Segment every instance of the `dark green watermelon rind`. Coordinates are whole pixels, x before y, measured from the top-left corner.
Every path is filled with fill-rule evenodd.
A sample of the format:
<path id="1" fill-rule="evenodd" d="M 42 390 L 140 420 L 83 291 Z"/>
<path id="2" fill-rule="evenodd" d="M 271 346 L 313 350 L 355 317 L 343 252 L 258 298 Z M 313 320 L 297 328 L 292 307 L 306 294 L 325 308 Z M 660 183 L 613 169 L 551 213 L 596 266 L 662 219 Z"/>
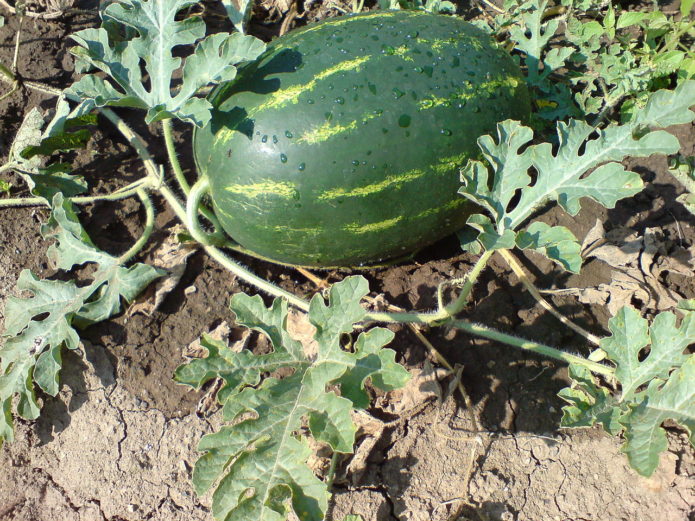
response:
<path id="1" fill-rule="evenodd" d="M 196 132 L 194 148 L 199 174 L 209 176 L 215 210 L 225 230 L 244 247 L 281 263 L 312 266 L 353 266 L 403 254 L 433 242 L 464 226 L 469 207 L 457 194 L 460 168 L 471 157 L 478 157 L 476 137 L 493 131 L 497 122 L 508 118 L 526 120 L 530 107 L 527 90 L 517 65 L 482 32 L 457 18 L 395 10 L 335 19 L 291 33 L 273 42 L 261 58 L 240 72 L 238 80 L 217 90 L 211 99 L 216 107 L 211 125 Z"/>

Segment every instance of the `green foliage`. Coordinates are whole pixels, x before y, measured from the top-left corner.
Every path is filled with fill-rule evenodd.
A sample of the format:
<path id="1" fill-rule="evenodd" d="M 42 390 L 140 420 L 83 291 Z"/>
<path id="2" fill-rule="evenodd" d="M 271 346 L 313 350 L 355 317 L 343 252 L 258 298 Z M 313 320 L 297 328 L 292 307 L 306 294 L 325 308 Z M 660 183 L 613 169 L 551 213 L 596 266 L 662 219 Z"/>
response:
<path id="1" fill-rule="evenodd" d="M 424 10 L 433 13 L 455 13 L 456 9 L 456 5 L 454 3 L 444 0 L 378 0 L 379 7 L 382 9 L 392 9 L 396 10 L 401 9 L 407 9 Z"/>
<path id="2" fill-rule="evenodd" d="M 53 199 L 51 218 L 41 229 L 44 238 L 56 241 L 48 250 L 48 257 L 57 268 L 66 270 L 89 263 L 95 263 L 97 267 L 89 284 L 78 286 L 73 281 L 41 280 L 28 270 L 21 272 L 17 285 L 17 290 L 31 293 L 30 297 L 11 297 L 7 300 L 5 331 L 1 334 L 5 341 L 0 350 L 0 399 L 4 413 L 0 418 L 0 442 L 13 439 L 12 424 L 12 403 L 14 396 L 18 395 L 17 413 L 24 418 L 33 419 L 39 415 L 39 407 L 34 390 L 34 382 L 47 394 L 54 396 L 60 391 L 58 377 L 62 362 L 61 348 L 76 349 L 79 343 L 77 329 L 106 319 L 119 312 L 121 299 L 131 301 L 143 288 L 160 275 L 156 269 L 142 264 L 136 264 L 128 268 L 122 266 L 116 258 L 96 248 L 78 221 L 71 204 L 58 192 Z"/>
<path id="3" fill-rule="evenodd" d="M 669 172 L 686 188 L 686 193 L 679 195 L 677 199 L 689 212 L 695 215 L 695 156 L 684 157 L 679 155 L 671 158 L 669 168 Z"/>
<path id="4" fill-rule="evenodd" d="M 570 231 L 562 227 L 548 228 L 534 223 L 517 236 L 518 229 L 533 212 L 549 202 L 556 202 L 571 215 L 579 213 L 581 197 L 589 197 L 610 208 L 620 199 L 641 191 L 642 181 L 636 173 L 628 171 L 618 162 L 627 156 L 645 157 L 655 153 L 674 154 L 680 147 L 677 139 L 670 133 L 655 129 L 693 121 L 695 114 L 689 108 L 695 98 L 695 81 L 686 81 L 672 91 L 664 90 L 652 94 L 644 108 L 625 124 L 613 124 L 601 130 L 577 120 L 557 123 L 558 144 L 555 151 L 550 143 L 532 144 L 533 130 L 514 121 L 505 121 L 499 124 L 497 143 L 489 136 L 483 136 L 478 141 L 484 157 L 492 168 L 492 175 L 483 162 L 472 161 L 463 169 L 461 179 L 464 184 L 459 193 L 484 208 L 491 218 L 472 215 L 468 223 L 481 233 L 476 236 L 468 232 L 462 241 L 463 248 L 470 250 L 508 247 L 515 240 L 518 246 L 543 252 L 565 268 L 573 271 L 579 268 L 578 246 Z M 511 206 L 512 200 L 520 190 L 520 198 Z M 536 171 L 535 179 L 529 173 L 530 167 Z"/>
<path id="5" fill-rule="evenodd" d="M 656 5 L 652 12 L 628 12 L 616 13 L 610 3 L 603 19 L 583 19 L 574 16 L 568 17 L 566 39 L 577 47 L 577 51 L 571 58 L 576 66 L 572 75 L 572 82 L 582 86 L 575 98 L 585 113 L 595 113 L 614 105 L 628 95 L 636 95 L 638 100 L 656 87 L 668 85 L 667 76 L 675 75 L 680 81 L 695 77 L 695 53 L 692 46 L 694 32 L 692 23 L 685 12 L 679 20 L 663 14 Z M 634 111 L 635 102 L 629 102 L 623 110 Z"/>
<path id="6" fill-rule="evenodd" d="M 301 520 L 322 520 L 329 499 L 326 487 L 305 464 L 311 452 L 301 432 L 305 425 L 316 440 L 328 444 L 335 452 L 352 453 L 355 430 L 350 414 L 352 409 L 366 407 L 370 402 L 363 383 L 369 378 L 376 387 L 387 390 L 403 386 L 409 374 L 395 362 L 393 350 L 383 348 L 393 337 L 393 333 L 383 328 L 376 328 L 359 335 L 351 352 L 341 346 L 341 337 L 352 332 L 355 323 L 364 319 L 366 312 L 359 302 L 369 291 L 364 277 L 353 275 L 330 288 L 328 304 L 318 295 L 311 300 L 308 319 L 315 328 L 316 353 L 306 353 L 301 343 L 291 337 L 287 330 L 287 302 L 277 298 L 269 309 L 265 307 L 261 298 L 238 294 L 232 298 L 231 306 L 239 323 L 267 335 L 273 346 L 273 352 L 263 355 L 255 355 L 248 351 L 234 352 L 226 345 L 208 338 L 202 339 L 209 355 L 204 359 L 195 360 L 177 369 L 176 381 L 197 387 L 218 376 L 226 382 L 218 394 L 225 420 L 232 422 L 216 433 L 204 436 L 198 449 L 207 453 L 196 462 L 193 478 L 195 488 L 200 495 L 220 480 L 213 496 L 213 512 L 216 518 L 228 521 L 281 520 L 286 518 L 288 503 Z M 261 373 L 272 373 L 282 368 L 291 369 L 293 373 L 283 378 L 267 377 L 259 384 Z"/>
<path id="7" fill-rule="evenodd" d="M 121 90 L 94 74 L 86 75 L 68 89 L 69 93 L 82 99 L 85 110 L 110 105 L 147 109 L 146 123 L 174 117 L 202 126 L 209 120 L 211 106 L 208 100 L 194 96 L 203 86 L 231 80 L 236 76 L 236 64 L 256 58 L 266 47 L 259 39 L 237 33 L 231 34 L 218 33 L 205 37 L 205 24 L 199 17 L 193 16 L 177 21 L 176 16 L 182 10 L 196 4 L 196 0 L 171 0 L 167 2 L 152 0 L 124 0 L 110 5 L 101 13 L 105 24 L 100 28 L 80 31 L 71 36 L 80 45 L 71 49 L 73 54 L 105 73 L 114 80 Z M 183 79 L 175 95 L 171 94 L 173 74 L 181 67 L 181 59 L 172 55 L 173 48 L 185 45 L 191 45 L 198 41 L 193 52 L 186 60 L 182 71 Z M 122 25 L 136 32 L 137 36 L 123 40 L 117 30 Z M 141 75 L 141 62 L 147 74 L 147 80 Z"/>
<path id="8" fill-rule="evenodd" d="M 615 376 L 621 388 L 620 398 L 613 397 L 607 389 L 599 385 L 586 369 L 576 366 L 570 366 L 571 387 L 563 389 L 558 395 L 571 404 L 563 408 L 562 426 L 581 427 L 602 424 L 607 431 L 614 435 L 624 431 L 626 442 L 623 447 L 632 466 L 642 475 L 650 476 L 658 465 L 660 453 L 667 448 L 666 432 L 660 427 L 665 420 L 673 420 L 685 428 L 690 434 L 691 443 L 695 444 L 695 355 L 685 353 L 686 348 L 695 341 L 695 313 L 687 312 L 677 328 L 675 314 L 664 312 L 656 316 L 651 325 L 632 308 L 626 307 L 608 322 L 612 336 L 602 339 L 600 346 L 616 366 Z"/>
<path id="9" fill-rule="evenodd" d="M 72 169 L 69 163 L 62 162 L 48 163 L 45 157 L 52 157 L 57 153 L 84 148 L 91 136 L 90 130 L 82 127 L 96 124 L 96 115 L 83 114 L 78 111 L 71 111 L 67 101 L 62 96 L 58 102 L 52 120 L 47 124 L 38 109 L 34 108 L 26 115 L 16 135 L 10 151 L 7 164 L 17 171 L 27 184 L 34 195 L 42 197 L 50 202 L 56 193 L 61 193 L 68 198 L 86 191 L 87 185 L 82 177 L 70 174 Z"/>
<path id="10" fill-rule="evenodd" d="M 527 81 L 531 87 L 535 87 L 538 110 L 534 116 L 551 121 L 563 119 L 569 116 L 580 116 L 579 111 L 573 102 L 571 90 L 557 76 L 557 71 L 565 66 L 567 60 L 574 52 L 573 47 L 560 45 L 550 48 L 549 43 L 556 34 L 560 25 L 560 19 L 544 20 L 544 13 L 549 5 L 546 0 L 520 3 L 513 12 L 514 24 L 509 26 L 509 35 L 515 43 L 515 49 L 524 53 L 527 67 Z M 507 27 L 507 21 L 499 27 Z"/>
<path id="11" fill-rule="evenodd" d="M 245 34 L 248 22 L 251 16 L 253 8 L 254 0 L 222 0 L 222 4 L 230 20 L 234 26 L 241 34 Z"/>

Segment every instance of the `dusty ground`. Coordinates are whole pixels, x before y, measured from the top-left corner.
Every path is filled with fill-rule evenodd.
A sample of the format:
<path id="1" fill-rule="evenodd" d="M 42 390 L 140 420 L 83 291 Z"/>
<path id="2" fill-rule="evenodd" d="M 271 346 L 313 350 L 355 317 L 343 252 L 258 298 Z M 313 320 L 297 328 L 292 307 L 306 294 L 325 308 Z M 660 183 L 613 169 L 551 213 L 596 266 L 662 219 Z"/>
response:
<path id="1" fill-rule="evenodd" d="M 382 434 L 360 475 L 340 473 L 331 517 L 338 520 L 346 513 L 361 513 L 366 521 L 512 520 L 671 521 L 695 519 L 695 458 L 682 430 L 669 429 L 670 446 L 653 478 L 643 479 L 630 470 L 619 450 L 621 442 L 598 430 L 558 431 L 561 403 L 555 393 L 566 385 L 566 371 L 561 365 L 455 332 L 427 331 L 429 340 L 452 362 L 465 365 L 462 378 L 483 430 L 476 433 L 458 395 L 430 403 L 417 414 L 402 418 Z M 225 305 L 233 291 L 252 291 L 200 254 L 194 254 L 179 286 L 152 316 L 121 317 L 85 330 L 82 349 L 64 356 L 63 389 L 57 398 L 45 397 L 41 420 L 31 423 L 17 421 L 16 441 L 0 451 L 0 521 L 210 520 L 209 498 L 196 498 L 189 483 L 197 440 L 218 425 L 218 415 L 198 416 L 196 406 L 202 396 L 172 382 L 171 376 L 188 344 L 223 321 L 232 321 Z M 609 211 L 589 204 L 575 219 L 550 210 L 539 217 L 546 222 L 566 225 L 582 238 L 599 218 L 607 229 L 626 226 L 640 234 L 655 228 L 671 250 L 695 243 L 695 220 L 674 199 L 682 191 L 666 173 L 666 158 L 656 157 L 628 163 L 650 184 L 644 192 Z M 536 340 L 586 353 L 582 340 L 544 313 L 499 259 L 488 267 L 464 316 Z M 473 262 L 450 239 L 423 252 L 412 262 L 396 267 L 365 272 L 375 293 L 383 293 L 390 303 L 413 309 L 430 309 L 437 282 L 463 274 Z M 67 34 L 96 23 L 94 11 L 49 21 L 25 20 L 19 66 L 22 76 L 61 88 L 73 77 Z M 6 300 L 22 268 L 49 275 L 37 226 L 47 215 L 43 209 L 0 210 L 0 329 Z M 79 154 L 77 162 L 95 190 L 109 190 L 139 176 L 141 165 L 105 121 L 88 150 Z M 99 246 L 111 252 L 124 251 L 138 232 L 142 217 L 135 202 L 101 204 L 84 209 L 82 221 Z M 523 261 L 538 285 L 544 288 L 583 288 L 611 282 L 611 268 L 599 260 L 588 261 L 581 275 L 569 277 L 535 256 Z M 20 91 L 0 103 L 0 153 L 4 155 L 23 114 L 33 106 L 50 107 L 48 96 Z M 608 315 L 604 306 L 580 304 L 574 295 L 553 298 L 563 312 L 596 334 L 605 334 Z M 288 289 L 306 295 L 315 289 L 300 273 L 243 258 L 258 274 L 272 278 Z M 393 345 L 402 363 L 415 372 L 429 356 L 425 347 L 407 329 L 399 330 Z M 665 273 L 659 283 L 687 298 L 695 297 L 692 277 Z M 0 62 L 9 64 L 17 21 L 9 16 L 0 31 Z M 173 218 L 160 202 L 156 234 L 144 260 L 164 238 Z M 684 154 L 695 154 L 695 128 L 684 126 L 672 129 L 682 142 Z M 261 16 L 278 17 L 277 25 L 257 29 L 257 34 L 277 32 L 281 15 L 264 11 Z M 138 125 L 139 131 L 152 137 L 152 151 L 162 159 L 153 130 Z M 188 169 L 191 161 L 184 152 L 190 135 L 181 127 L 180 143 Z M 372 412 L 384 420 L 398 420 L 376 407 Z M 332 282 L 344 274 L 329 273 Z"/>

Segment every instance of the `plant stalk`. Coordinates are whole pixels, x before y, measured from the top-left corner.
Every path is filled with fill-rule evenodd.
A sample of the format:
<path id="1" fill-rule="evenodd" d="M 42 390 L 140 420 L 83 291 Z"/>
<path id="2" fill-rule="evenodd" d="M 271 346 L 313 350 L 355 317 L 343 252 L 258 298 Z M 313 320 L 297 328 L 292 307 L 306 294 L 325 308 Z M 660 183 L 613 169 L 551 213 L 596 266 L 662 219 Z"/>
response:
<path id="1" fill-rule="evenodd" d="M 77 196 L 65 199 L 74 204 L 89 204 L 101 201 L 115 201 L 131 197 L 136 194 L 139 190 L 151 186 L 151 182 L 149 178 L 143 178 L 119 189 L 113 193 L 95 196 Z M 36 196 L 34 197 L 4 198 L 0 198 L 0 208 L 5 207 L 47 206 L 51 207 L 51 202 L 42 197 Z"/>
<path id="2" fill-rule="evenodd" d="M 146 215 L 146 221 L 143 232 L 138 240 L 123 254 L 118 259 L 118 264 L 124 264 L 131 260 L 136 255 L 139 253 L 148 241 L 154 228 L 155 220 L 155 213 L 154 206 L 147 192 L 143 188 L 138 188 L 137 193 L 145 209 Z"/>
<path id="3" fill-rule="evenodd" d="M 166 119 L 162 121 L 162 127 L 165 140 L 165 146 L 170 164 L 174 173 L 174 176 L 180 188 L 187 198 L 191 190 L 191 188 L 185 177 L 176 153 L 173 135 L 173 128 L 171 119 Z M 198 210 L 213 226 L 215 230 L 215 235 L 222 238 L 223 236 L 222 228 L 217 218 L 212 210 L 199 203 Z"/>
<path id="4" fill-rule="evenodd" d="M 528 278 L 522 267 L 514 256 L 509 250 L 501 249 L 499 253 L 511 268 L 529 292 L 540 305 L 554 316 L 566 326 L 582 336 L 596 346 L 600 345 L 600 338 L 576 324 L 563 315 L 556 309 L 542 296 L 537 288 Z"/>
<path id="5" fill-rule="evenodd" d="M 510 345 L 548 357 L 568 363 L 580 365 L 595 373 L 607 376 L 613 376 L 616 371 L 612 368 L 602 364 L 590 361 L 582 357 L 569 354 L 561 350 L 542 344 L 527 340 L 521 339 L 509 334 L 503 333 L 479 324 L 476 324 L 462 320 L 454 320 L 448 324 L 474 335 L 479 336 Z"/>
<path id="6" fill-rule="evenodd" d="M 189 194 L 191 188 L 183 173 L 176 151 L 174 141 L 172 124 L 171 119 L 164 119 L 162 122 L 162 126 L 165 142 L 168 158 L 176 179 L 181 189 L 185 195 Z"/>

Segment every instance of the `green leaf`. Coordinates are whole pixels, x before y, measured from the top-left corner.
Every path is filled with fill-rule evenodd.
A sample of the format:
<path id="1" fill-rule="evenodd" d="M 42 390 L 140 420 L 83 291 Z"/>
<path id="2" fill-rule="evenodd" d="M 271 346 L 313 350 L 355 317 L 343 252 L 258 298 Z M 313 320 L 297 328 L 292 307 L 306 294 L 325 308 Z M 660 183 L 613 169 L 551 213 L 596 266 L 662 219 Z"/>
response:
<path id="1" fill-rule="evenodd" d="M 50 156 L 57 152 L 72 150 L 84 147 L 92 134 L 86 129 L 71 131 L 77 127 L 96 123 L 96 116 L 82 113 L 79 109 L 71 111 L 68 103 L 62 96 L 57 103 L 54 118 L 46 125 L 43 117 L 37 109 L 32 109 L 24 119 L 17 133 L 9 154 L 10 162 L 15 164 L 18 171 L 29 187 L 31 194 L 45 198 L 49 203 L 57 192 L 62 192 L 67 198 L 85 192 L 88 186 L 82 177 L 69 174 L 71 167 L 66 163 L 55 163 L 44 166 L 45 160 L 38 156 Z"/>
<path id="2" fill-rule="evenodd" d="M 97 29 L 86 29 L 71 36 L 81 46 L 70 49 L 75 55 L 108 74 L 120 86 L 118 90 L 101 78 L 94 75 L 85 76 L 67 90 L 85 100 L 86 106 L 128 106 L 147 110 L 146 122 L 150 123 L 174 117 L 202 126 L 209 120 L 211 105 L 206 99 L 193 97 L 203 86 L 233 79 L 236 74 L 236 64 L 253 59 L 264 50 L 264 44 L 253 37 L 239 34 L 214 34 L 200 41 L 183 67 L 183 81 L 174 96 L 171 91 L 173 75 L 181 66 L 181 58 L 173 56 L 172 50 L 178 46 L 191 45 L 205 36 L 205 24 L 197 15 L 177 20 L 177 13 L 195 4 L 195 0 L 170 0 L 166 2 L 151 0 L 123 0 L 118 3 L 111 4 L 103 11 L 104 27 Z M 129 40 L 112 41 L 108 26 L 116 23 L 124 25 L 138 34 Z M 147 88 L 140 67 L 142 62 L 148 77 Z"/>
<path id="3" fill-rule="evenodd" d="M 633 11 L 629 12 L 623 12 L 619 17 L 616 25 L 616 29 L 620 29 L 634 25 L 640 24 L 644 19 L 648 17 L 648 13 L 637 11 Z"/>
<path id="4" fill-rule="evenodd" d="M 642 189 L 642 181 L 636 173 L 627 171 L 617 162 L 628 156 L 645 157 L 655 153 L 675 153 L 680 147 L 677 139 L 666 131 L 650 129 L 691 122 L 695 115 L 689 108 L 695 98 L 695 81 L 685 81 L 673 91 L 659 91 L 650 96 L 643 110 L 636 112 L 632 120 L 622 125 L 615 124 L 600 130 L 578 120 L 557 123 L 558 144 L 555 148 L 549 143 L 531 145 L 532 131 L 518 122 L 508 120 L 497 124 L 498 142 L 494 142 L 488 135 L 477 140 L 484 157 L 492 168 L 492 176 L 484 163 L 472 161 L 463 169 L 461 177 L 464 184 L 459 193 L 488 210 L 499 235 L 506 230 L 515 230 L 537 209 L 551 201 L 556 201 L 573 216 L 579 211 L 581 197 L 589 197 L 607 207 L 613 207 L 617 200 L 633 195 Z M 536 181 L 531 185 L 528 170 L 531 165 L 536 171 Z M 511 206 L 512 199 L 518 192 L 520 200 Z"/>
<path id="5" fill-rule="evenodd" d="M 245 34 L 248 22 L 251 16 L 254 2 L 253 0 L 222 0 L 222 3 L 227 15 L 234 26 L 241 34 Z"/>
<path id="6" fill-rule="evenodd" d="M 512 230 L 504 230 L 500 235 L 496 230 L 493 224 L 489 218 L 480 214 L 474 214 L 469 217 L 466 224 L 478 232 L 476 239 L 485 250 L 510 249 L 514 247 L 516 235 Z"/>
<path id="7" fill-rule="evenodd" d="M 0 443 L 4 439 L 12 439 L 12 418 L 10 405 L 15 394 L 19 395 L 17 411 L 24 418 L 35 419 L 39 412 L 33 388 L 34 381 L 48 394 L 55 396 L 59 390 L 59 376 L 62 348 L 75 349 L 79 343 L 79 337 L 75 329 L 108 318 L 120 310 L 120 299 L 130 301 L 160 273 L 153 268 L 139 264 L 126 268 L 119 265 L 117 259 L 95 248 L 78 222 L 70 204 L 62 199 L 62 194 L 55 194 L 51 219 L 44 231 L 46 237 L 58 239 L 58 245 L 52 246 L 51 255 L 58 266 L 68 269 L 74 265 L 89 262 L 98 262 L 90 284 L 79 286 L 72 282 L 41 280 L 27 270 L 21 272 L 16 289 L 30 293 L 28 297 L 9 297 L 7 303 L 4 337 L 5 341 L 0 350 L 0 400 L 3 404 L 4 413 L 0 418 Z M 81 243 L 85 244 L 77 251 L 72 250 Z"/>
<path id="8" fill-rule="evenodd" d="M 650 326 L 634 309 L 625 306 L 608 324 L 613 335 L 602 340 L 601 347 L 609 359 L 616 364 L 615 377 L 623 390 L 618 400 L 605 388 L 600 386 L 586 369 L 570 365 L 571 387 L 564 389 L 558 394 L 571 405 L 563 408 L 562 426 L 579 427 L 602 423 L 609 433 L 618 434 L 624 430 L 626 442 L 623 447 L 633 468 L 643 475 L 651 475 L 658 465 L 659 455 L 668 445 L 661 424 L 668 419 L 677 422 L 690 433 L 691 444 L 695 445 L 695 354 L 685 354 L 687 347 L 695 342 L 695 313 L 684 308 L 684 316 L 677 328 L 675 314 L 664 312 L 657 315 Z"/>
<path id="9" fill-rule="evenodd" d="M 690 355 L 680 368 L 672 373 L 665 384 L 659 380 L 652 380 L 647 389 L 645 398 L 621 421 L 625 426 L 626 443 L 623 448 L 631 464 L 641 475 L 650 476 L 658 466 L 660 453 L 667 449 L 668 444 L 666 434 L 661 425 L 666 420 L 676 421 L 688 431 L 691 444 L 695 447 L 695 355 Z"/>
<path id="10" fill-rule="evenodd" d="M 623 428 L 619 421 L 624 412 L 617 400 L 612 396 L 608 390 L 597 385 L 589 370 L 581 366 L 570 364 L 569 369 L 569 375 L 572 381 L 571 387 L 564 388 L 557 395 L 571 405 L 562 407 L 563 415 L 560 426 L 569 428 L 589 427 L 598 423 L 603 425 L 606 431 L 614 435 L 619 434 Z"/>
<path id="11" fill-rule="evenodd" d="M 695 0 L 681 0 L 680 5 L 680 13 L 681 13 L 683 17 L 689 16 Z"/>
<path id="12" fill-rule="evenodd" d="M 656 378 L 665 379 L 673 368 L 682 365 L 688 357 L 683 352 L 686 347 L 695 341 L 695 314 L 689 313 L 682 321 L 680 327 L 676 327 L 676 316 L 668 312 L 659 313 L 649 328 L 646 320 L 640 317 L 639 313 L 631 307 L 624 307 L 609 322 L 609 328 L 613 335 L 602 340 L 600 346 L 617 365 L 616 376 L 621 383 L 622 391 L 621 401 L 629 400 L 639 387 Z M 640 354 L 649 346 L 649 354 L 642 360 Z"/>
<path id="13" fill-rule="evenodd" d="M 543 119 L 551 121 L 579 115 L 576 107 L 573 102 L 570 90 L 561 83 L 550 79 L 553 72 L 565 66 L 566 61 L 573 54 L 574 50 L 571 46 L 558 46 L 548 50 L 549 42 L 558 30 L 560 21 L 556 19 L 544 20 L 544 13 L 548 4 L 547 0 L 537 0 L 526 2 L 519 6 L 520 12 L 516 15 L 510 15 L 512 23 L 508 24 L 509 38 L 516 43 L 515 48 L 526 54 L 525 61 L 527 68 L 527 83 L 535 89 L 536 105 L 540 108 L 534 115 Z"/>
<path id="14" fill-rule="evenodd" d="M 580 253 L 581 248 L 575 236 L 566 227 L 560 226 L 553 227 L 538 221 L 531 224 L 526 230 L 519 232 L 516 238 L 516 245 L 523 249 L 532 249 L 541 253 L 553 260 L 565 269 L 576 273 L 580 271 L 582 261 Z"/>
<path id="15" fill-rule="evenodd" d="M 206 453 L 196 463 L 192 479 L 197 492 L 201 494 L 219 480 L 213 496 L 213 512 L 216 518 L 227 521 L 284 520 L 288 514 L 288 505 L 301 520 L 322 520 L 329 496 L 324 485 L 305 464 L 311 452 L 300 430 L 306 424 L 312 436 L 338 452 L 352 452 L 355 429 L 351 417 L 352 408 L 367 406 L 369 401 L 364 389 L 364 381 L 370 377 L 373 384 L 383 389 L 391 389 L 403 384 L 408 378 L 407 372 L 394 361 L 395 352 L 382 348 L 394 335 L 388 330 L 377 328 L 358 336 L 353 352 L 343 350 L 341 341 L 367 313 L 359 303 L 369 290 L 363 277 L 349 277 L 331 288 L 327 303 L 318 295 L 310 302 L 309 321 L 317 328 L 314 337 L 319 347 L 315 355 L 307 355 L 299 342 L 292 339 L 287 331 L 287 303 L 277 298 L 268 309 L 259 297 L 234 295 L 231 305 L 239 323 L 259 331 L 270 339 L 274 351 L 264 355 L 254 355 L 248 351 L 234 352 L 222 343 L 204 339 L 203 344 L 208 350 L 207 359 L 194 361 L 177 369 L 176 377 L 179 382 L 199 387 L 205 381 L 218 376 L 224 379 L 226 391 L 218 393 L 218 399 L 224 403 L 224 418 L 233 423 L 223 427 L 219 432 L 203 437 L 198 448 Z M 269 376 L 259 384 L 260 373 L 275 371 L 282 368 L 291 369 L 291 374 L 281 379 Z M 330 390 L 340 388 L 340 397 Z"/>

